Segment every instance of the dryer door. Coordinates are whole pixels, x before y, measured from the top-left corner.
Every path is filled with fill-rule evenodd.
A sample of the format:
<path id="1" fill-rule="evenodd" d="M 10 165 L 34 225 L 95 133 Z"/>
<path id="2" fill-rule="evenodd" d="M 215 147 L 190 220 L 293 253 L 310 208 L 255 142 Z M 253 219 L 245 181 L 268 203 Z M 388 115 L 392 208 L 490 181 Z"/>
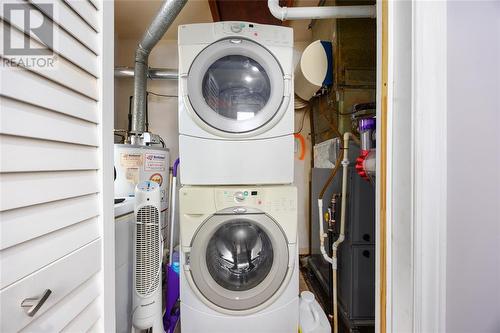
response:
<path id="1" fill-rule="evenodd" d="M 187 92 L 189 101 L 196 115 L 211 128 L 228 133 L 244 133 L 257 130 L 274 119 L 282 116 L 285 96 L 289 95 L 289 80 L 284 81 L 284 76 L 281 66 L 272 54 L 264 47 L 252 41 L 244 39 L 225 39 L 212 44 L 203 50 L 194 60 L 187 77 Z"/>
<path id="2" fill-rule="evenodd" d="M 288 269 L 289 258 L 288 243 L 286 237 L 281 229 L 273 219 L 263 214 L 231 215 L 215 215 L 208 219 L 200 228 L 193 239 L 190 258 L 191 273 L 194 283 L 201 294 L 212 304 L 218 307 L 229 310 L 248 310 L 256 307 L 267 301 L 278 291 L 285 281 Z"/>

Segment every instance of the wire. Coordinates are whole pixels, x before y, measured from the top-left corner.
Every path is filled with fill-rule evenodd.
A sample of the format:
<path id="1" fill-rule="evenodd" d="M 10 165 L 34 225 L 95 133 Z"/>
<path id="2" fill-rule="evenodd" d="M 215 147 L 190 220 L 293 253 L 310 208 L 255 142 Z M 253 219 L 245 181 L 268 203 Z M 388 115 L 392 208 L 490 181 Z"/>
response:
<path id="1" fill-rule="evenodd" d="M 294 132 L 294 134 L 298 134 L 302 132 L 305 120 L 305 118 L 310 109 L 310 107 L 309 107 L 307 108 L 306 108 L 303 114 L 300 127 L 298 131 Z"/>
<path id="2" fill-rule="evenodd" d="M 177 98 L 178 96 L 176 95 L 162 94 L 149 91 L 147 91 L 147 93 L 153 95 L 161 97 L 172 98 Z"/>

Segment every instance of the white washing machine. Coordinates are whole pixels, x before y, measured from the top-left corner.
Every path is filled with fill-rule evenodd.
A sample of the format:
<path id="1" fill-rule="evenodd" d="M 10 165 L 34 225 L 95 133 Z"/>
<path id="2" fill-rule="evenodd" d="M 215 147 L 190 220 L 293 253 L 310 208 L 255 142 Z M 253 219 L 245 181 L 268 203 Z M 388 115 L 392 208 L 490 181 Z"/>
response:
<path id="1" fill-rule="evenodd" d="M 179 54 L 179 117 L 180 179 L 182 184 L 198 185 L 237 184 L 288 184 L 293 182 L 294 132 L 293 83 L 293 32 L 291 28 L 242 22 L 219 22 L 204 24 L 181 25 L 178 32 Z"/>
<path id="2" fill-rule="evenodd" d="M 232 187 L 194 187 L 186 186 L 180 189 L 179 199 L 180 209 L 181 272 L 180 276 L 181 326 L 182 333 L 292 333 L 298 330 L 299 299 L 297 233 L 297 189 L 292 186 Z"/>

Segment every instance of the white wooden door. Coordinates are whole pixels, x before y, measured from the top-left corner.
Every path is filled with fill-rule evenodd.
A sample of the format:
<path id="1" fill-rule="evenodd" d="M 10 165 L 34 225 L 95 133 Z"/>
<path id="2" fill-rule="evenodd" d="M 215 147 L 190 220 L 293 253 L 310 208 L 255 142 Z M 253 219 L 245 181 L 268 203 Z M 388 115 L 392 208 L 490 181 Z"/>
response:
<path id="1" fill-rule="evenodd" d="M 113 98 L 113 3 L 108 1 L 88 0 L 1 0 L 0 5 L 0 43 L 1 47 L 0 82 L 0 308 L 0 332 L 55 332 L 114 331 L 114 252 L 112 144 Z M 43 295 L 49 296 L 38 308 L 20 307 L 23 302 L 36 304 Z"/>

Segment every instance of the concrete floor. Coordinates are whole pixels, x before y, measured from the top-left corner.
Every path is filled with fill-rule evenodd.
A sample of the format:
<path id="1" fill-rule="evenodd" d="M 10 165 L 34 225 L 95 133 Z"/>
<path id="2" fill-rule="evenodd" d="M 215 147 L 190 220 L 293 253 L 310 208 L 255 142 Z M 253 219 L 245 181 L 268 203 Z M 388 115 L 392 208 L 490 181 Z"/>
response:
<path id="1" fill-rule="evenodd" d="M 300 271 L 299 276 L 299 290 L 300 292 L 305 291 L 310 291 L 310 290 L 304 278 L 303 273 L 304 272 Z"/>

